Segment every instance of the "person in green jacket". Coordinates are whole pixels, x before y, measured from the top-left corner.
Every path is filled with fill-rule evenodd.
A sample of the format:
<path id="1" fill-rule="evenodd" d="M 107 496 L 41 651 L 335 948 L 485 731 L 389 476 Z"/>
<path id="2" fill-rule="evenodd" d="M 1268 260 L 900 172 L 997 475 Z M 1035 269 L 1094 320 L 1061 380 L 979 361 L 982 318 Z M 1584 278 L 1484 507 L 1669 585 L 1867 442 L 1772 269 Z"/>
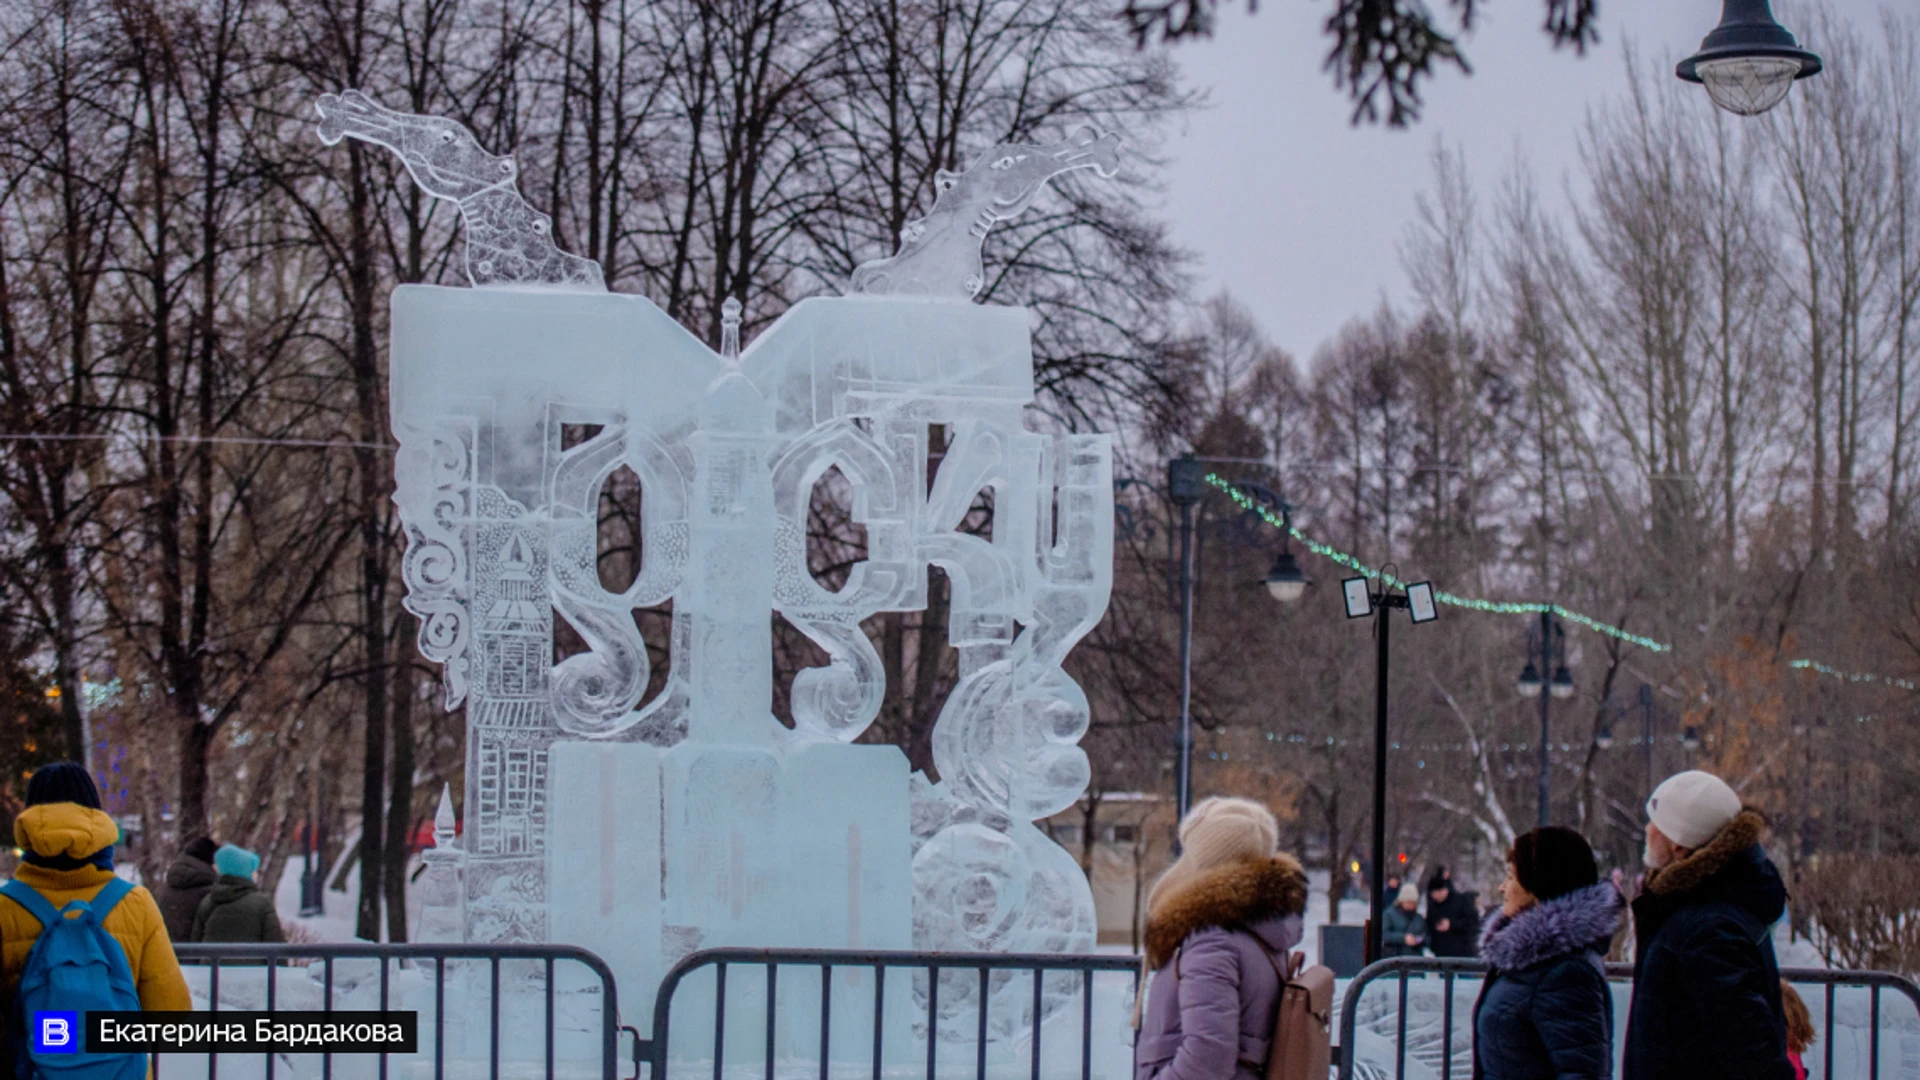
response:
<path id="1" fill-rule="evenodd" d="M 191 938 L 195 942 L 220 943 L 281 943 L 286 939 L 272 898 L 260 890 L 253 878 L 261 862 L 259 855 L 230 844 L 221 846 L 214 854 L 214 866 L 220 876 L 200 903 L 194 917 Z"/>

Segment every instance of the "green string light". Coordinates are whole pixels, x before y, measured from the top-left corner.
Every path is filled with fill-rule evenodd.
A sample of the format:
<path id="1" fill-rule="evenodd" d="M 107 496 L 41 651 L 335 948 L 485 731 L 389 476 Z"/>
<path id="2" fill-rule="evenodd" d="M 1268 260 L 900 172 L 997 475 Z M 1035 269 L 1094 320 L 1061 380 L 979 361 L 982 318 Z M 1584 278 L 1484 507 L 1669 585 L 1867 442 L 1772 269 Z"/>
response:
<path id="1" fill-rule="evenodd" d="M 1672 651 L 1672 646 L 1643 635 L 1639 635 L 1552 603 L 1490 600 L 1466 597 L 1436 589 L 1433 596 L 1436 602 L 1483 613 L 1536 615 L 1545 612 L 1657 653 Z M 1392 587 L 1405 587 L 1405 581 L 1362 562 L 1353 555 L 1311 539 L 1239 488 L 1211 472 L 1205 475 L 1206 482 L 1228 495 L 1237 505 L 1260 516 L 1266 523 L 1286 532 L 1312 552 L 1368 578 Z M 1873 683 L 1910 691 L 1920 690 L 1920 684 L 1908 679 L 1878 674 L 1846 672 L 1812 659 L 1795 659 L 1788 663 L 1795 670 L 1807 670 L 1853 683 Z"/>
<path id="2" fill-rule="evenodd" d="M 1547 612 L 1595 631 L 1658 653 L 1670 651 L 1672 646 L 1649 637 L 1633 633 L 1578 612 L 1571 611 L 1553 603 L 1489 600 L 1461 596 L 1437 589 L 1433 593 L 1436 602 L 1475 611 L 1497 614 L 1538 614 Z M 1288 533 L 1312 552 L 1366 577 L 1392 587 L 1404 587 L 1407 583 L 1393 575 L 1363 563 L 1353 555 L 1314 540 L 1276 516 L 1244 491 L 1211 472 L 1205 476 L 1206 482 L 1227 494 L 1239 506 L 1258 515 L 1269 524 Z"/>
<path id="3" fill-rule="evenodd" d="M 1920 690 L 1920 685 L 1910 680 L 1896 677 L 1875 674 L 1846 672 L 1817 661 L 1809 659 L 1796 659 L 1790 662 L 1790 667 L 1800 670 L 1809 670 L 1831 677 L 1854 683 L 1876 683 L 1907 690 Z"/>

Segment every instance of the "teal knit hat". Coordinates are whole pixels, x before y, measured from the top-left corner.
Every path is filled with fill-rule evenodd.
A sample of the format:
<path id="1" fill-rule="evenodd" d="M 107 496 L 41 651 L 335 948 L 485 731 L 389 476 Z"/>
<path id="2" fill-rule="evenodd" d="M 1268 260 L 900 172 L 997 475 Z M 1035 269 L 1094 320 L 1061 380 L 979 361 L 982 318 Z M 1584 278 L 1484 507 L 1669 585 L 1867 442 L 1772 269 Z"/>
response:
<path id="1" fill-rule="evenodd" d="M 251 878 L 258 869 L 261 859 L 256 853 L 230 844 L 221 846 L 215 853 L 213 861 L 216 870 L 220 875 Z"/>

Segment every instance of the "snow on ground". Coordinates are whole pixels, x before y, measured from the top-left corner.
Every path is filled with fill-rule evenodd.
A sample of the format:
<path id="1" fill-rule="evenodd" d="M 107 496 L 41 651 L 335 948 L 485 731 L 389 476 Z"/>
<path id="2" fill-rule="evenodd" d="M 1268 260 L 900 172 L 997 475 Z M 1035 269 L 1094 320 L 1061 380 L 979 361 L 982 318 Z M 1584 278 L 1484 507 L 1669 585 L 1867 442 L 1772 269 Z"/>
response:
<path id="1" fill-rule="evenodd" d="M 345 873 L 344 890 L 326 889 L 322 890 L 323 912 L 317 916 L 300 916 L 301 886 L 301 867 L 298 861 L 290 861 L 279 882 L 275 894 L 276 907 L 284 927 L 288 929 L 290 939 L 314 942 L 352 942 L 358 940 L 355 933 L 359 887 L 359 871 L 357 863 Z M 410 889 L 408 893 L 408 924 L 410 931 L 417 926 L 419 914 L 418 890 Z M 410 865 L 409 874 L 418 863 L 417 857 Z"/>

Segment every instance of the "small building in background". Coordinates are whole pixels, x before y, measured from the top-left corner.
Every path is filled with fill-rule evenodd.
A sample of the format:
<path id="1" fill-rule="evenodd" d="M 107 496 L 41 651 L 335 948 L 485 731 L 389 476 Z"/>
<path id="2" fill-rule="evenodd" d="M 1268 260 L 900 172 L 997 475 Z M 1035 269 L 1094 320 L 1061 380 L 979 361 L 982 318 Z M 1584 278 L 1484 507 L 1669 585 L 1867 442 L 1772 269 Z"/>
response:
<path id="1" fill-rule="evenodd" d="M 1147 892 L 1170 863 L 1176 818 L 1172 797 L 1157 793 L 1109 792 L 1088 794 L 1074 806 L 1040 822 L 1043 828 L 1087 870 L 1096 908 L 1098 943 L 1140 949 L 1145 920 Z"/>

